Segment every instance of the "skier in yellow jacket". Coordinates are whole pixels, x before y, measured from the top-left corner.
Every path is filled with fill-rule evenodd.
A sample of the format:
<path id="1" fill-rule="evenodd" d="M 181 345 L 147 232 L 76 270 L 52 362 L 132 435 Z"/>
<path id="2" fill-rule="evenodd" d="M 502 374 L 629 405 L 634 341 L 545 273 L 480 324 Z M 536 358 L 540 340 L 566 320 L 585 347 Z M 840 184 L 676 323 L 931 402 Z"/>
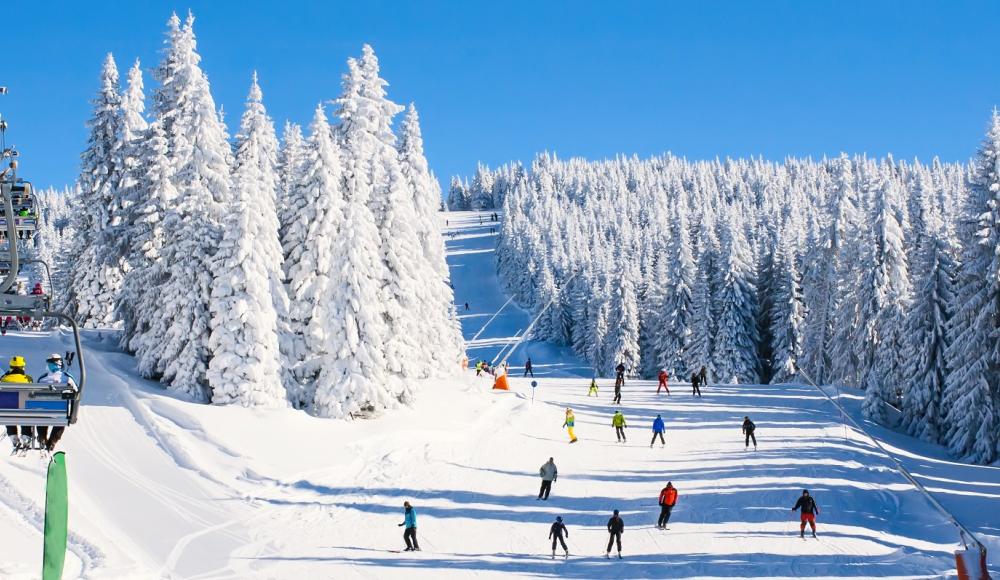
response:
<path id="1" fill-rule="evenodd" d="M 571 408 L 567 408 L 565 415 L 565 421 L 563 427 L 566 427 L 570 438 L 570 443 L 574 443 L 578 441 L 574 431 L 575 423 L 575 416 Z"/>

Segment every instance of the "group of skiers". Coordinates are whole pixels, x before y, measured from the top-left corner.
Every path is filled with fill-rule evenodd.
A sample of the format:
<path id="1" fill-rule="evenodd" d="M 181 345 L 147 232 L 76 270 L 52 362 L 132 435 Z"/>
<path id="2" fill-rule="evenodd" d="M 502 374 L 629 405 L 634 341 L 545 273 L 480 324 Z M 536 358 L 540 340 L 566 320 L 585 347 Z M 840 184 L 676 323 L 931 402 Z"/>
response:
<path id="1" fill-rule="evenodd" d="M 53 353 L 46 360 L 46 371 L 36 379 L 26 373 L 26 361 L 23 356 L 15 355 L 9 360 L 9 370 L 0 377 L 0 383 L 44 384 L 53 385 L 65 385 L 74 390 L 78 388 L 75 379 L 65 370 L 66 362 L 59 353 Z M 12 444 L 12 454 L 29 450 L 36 447 L 51 452 L 62 437 L 65 427 L 59 426 L 53 427 L 50 433 L 48 426 L 28 426 L 6 425 L 6 433 Z M 68 353 L 67 358 L 72 359 Z"/>
<path id="2" fill-rule="evenodd" d="M 484 373 L 495 377 L 498 370 L 498 367 L 494 367 L 487 360 L 481 360 L 476 362 L 475 368 L 477 377 L 481 376 Z M 506 374 L 508 366 L 505 360 L 499 367 L 502 374 Z"/>

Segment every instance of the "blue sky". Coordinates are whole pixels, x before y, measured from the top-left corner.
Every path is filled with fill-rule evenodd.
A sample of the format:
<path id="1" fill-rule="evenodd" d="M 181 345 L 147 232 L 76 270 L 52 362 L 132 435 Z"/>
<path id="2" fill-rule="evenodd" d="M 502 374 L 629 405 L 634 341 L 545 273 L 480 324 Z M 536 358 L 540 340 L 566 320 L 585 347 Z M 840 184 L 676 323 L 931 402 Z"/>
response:
<path id="1" fill-rule="evenodd" d="M 231 131 L 237 123 L 253 69 L 259 70 L 266 103 L 278 126 L 286 119 L 307 123 L 317 102 L 336 97 L 347 57 L 359 54 L 362 43 L 371 42 L 380 58 L 391 98 L 401 103 L 415 101 L 421 113 L 429 161 L 444 183 L 454 173 L 471 174 L 478 160 L 494 165 L 551 149 L 564 157 L 604 158 L 619 153 L 646 155 L 669 151 L 695 159 L 719 156 L 820 156 L 846 152 L 965 161 L 973 155 L 993 106 L 1000 103 L 1000 76 L 995 39 L 999 2 L 588 2 L 541 1 L 389 2 L 154 2 L 136 1 L 19 3 L 4 7 L 4 56 L 0 80 L 11 92 L 0 99 L 0 111 L 10 124 L 7 138 L 22 150 L 22 174 L 40 185 L 72 183 L 86 138 L 85 123 L 104 53 L 113 51 L 123 74 L 137 56 L 147 70 L 156 64 L 169 12 L 194 10 L 200 51 L 217 101 L 225 107 Z"/>

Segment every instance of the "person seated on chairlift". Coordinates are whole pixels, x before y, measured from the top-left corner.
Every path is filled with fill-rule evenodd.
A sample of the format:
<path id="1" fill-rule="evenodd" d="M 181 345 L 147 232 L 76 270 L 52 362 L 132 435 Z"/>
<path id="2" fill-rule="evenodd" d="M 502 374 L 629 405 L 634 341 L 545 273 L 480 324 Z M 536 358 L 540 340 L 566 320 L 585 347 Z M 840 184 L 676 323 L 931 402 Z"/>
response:
<path id="1" fill-rule="evenodd" d="M 64 361 L 58 353 L 53 353 L 46 359 L 47 371 L 36 380 L 40 384 L 64 384 L 75 391 L 79 388 L 73 376 L 64 370 Z M 38 426 L 37 431 L 37 438 L 42 447 L 51 452 L 62 437 L 65 430 L 64 426 L 55 426 L 50 434 L 47 426 Z"/>
<path id="2" fill-rule="evenodd" d="M 26 361 L 21 355 L 16 355 L 10 359 L 9 364 L 10 370 L 0 377 L 0 382 L 5 383 L 33 383 L 34 379 L 25 373 Z M 32 426 L 14 426 L 8 425 L 6 428 L 6 433 L 11 440 L 12 446 L 17 450 L 30 447 L 35 435 L 35 428 Z M 20 428 L 20 436 L 18 431 Z"/>

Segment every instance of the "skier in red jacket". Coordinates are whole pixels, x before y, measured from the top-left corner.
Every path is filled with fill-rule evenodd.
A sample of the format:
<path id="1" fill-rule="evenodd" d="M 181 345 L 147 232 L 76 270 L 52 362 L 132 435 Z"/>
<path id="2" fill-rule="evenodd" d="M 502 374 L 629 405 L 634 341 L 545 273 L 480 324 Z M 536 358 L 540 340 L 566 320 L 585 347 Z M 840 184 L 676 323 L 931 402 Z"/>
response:
<path id="1" fill-rule="evenodd" d="M 659 382 L 657 390 L 658 395 L 661 389 L 661 388 L 665 390 L 668 396 L 670 395 L 668 384 L 668 374 L 666 369 L 661 369 L 658 374 L 658 380 Z"/>
<path id="2" fill-rule="evenodd" d="M 678 494 L 676 488 L 673 487 L 672 482 L 668 482 L 665 488 L 660 492 L 659 499 L 659 503 L 661 510 L 657 525 L 658 529 L 665 529 L 670 517 L 672 509 L 676 503 Z"/>

